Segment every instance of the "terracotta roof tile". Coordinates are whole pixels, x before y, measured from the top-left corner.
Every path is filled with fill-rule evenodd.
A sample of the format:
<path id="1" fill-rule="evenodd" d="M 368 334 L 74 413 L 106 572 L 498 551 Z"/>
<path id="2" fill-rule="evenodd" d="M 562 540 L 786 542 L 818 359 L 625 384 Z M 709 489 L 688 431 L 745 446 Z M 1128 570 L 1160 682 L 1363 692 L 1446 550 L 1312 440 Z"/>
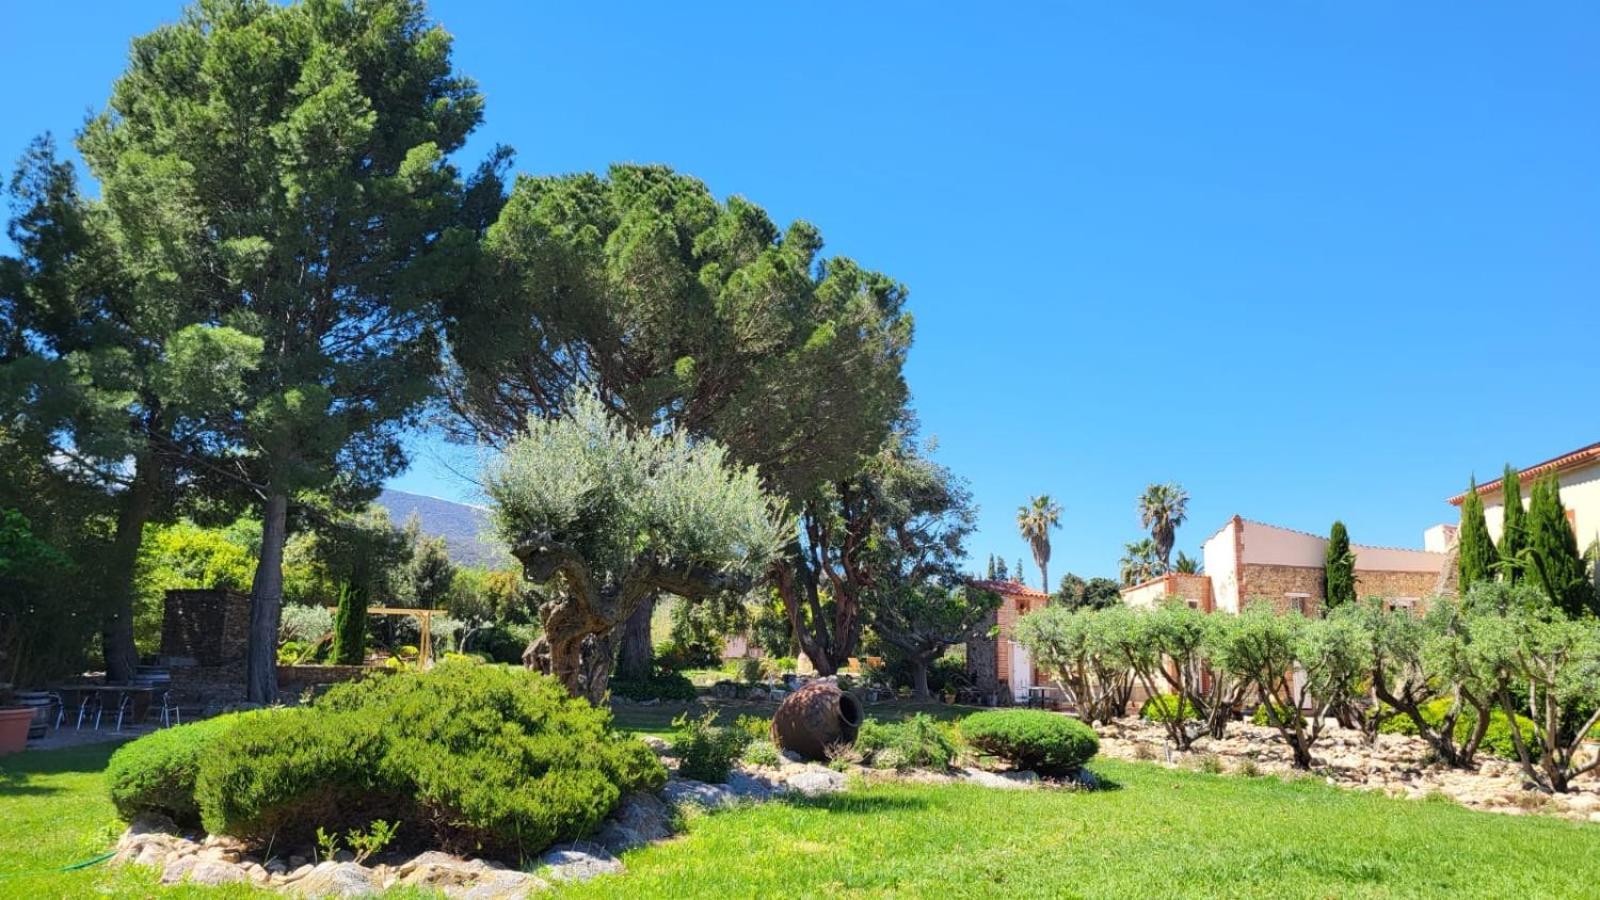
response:
<path id="1" fill-rule="evenodd" d="M 1519 481 L 1525 485 L 1532 479 L 1547 473 L 1560 471 L 1600 460 L 1600 443 L 1596 443 L 1545 461 L 1518 471 Z M 1503 486 L 1503 477 L 1477 486 L 1477 491 L 1480 495 L 1498 492 Z M 1449 503 L 1460 506 L 1468 492 L 1464 491 L 1448 499 Z"/>

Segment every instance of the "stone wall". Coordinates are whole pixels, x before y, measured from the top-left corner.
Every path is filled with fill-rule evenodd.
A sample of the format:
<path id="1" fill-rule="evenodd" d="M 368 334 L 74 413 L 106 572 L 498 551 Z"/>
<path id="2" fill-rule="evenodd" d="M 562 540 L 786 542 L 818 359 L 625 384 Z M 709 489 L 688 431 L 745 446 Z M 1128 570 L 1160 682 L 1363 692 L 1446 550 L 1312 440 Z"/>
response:
<path id="1" fill-rule="evenodd" d="M 1303 613 L 1314 614 L 1325 606 L 1324 571 L 1322 567 L 1247 564 L 1243 568 L 1243 595 L 1247 601 L 1269 600 L 1279 612 L 1287 611 L 1291 604 L 1290 594 L 1306 594 Z M 1433 594 L 1439 581 L 1439 573 L 1396 571 L 1356 570 L 1357 597 L 1413 598 L 1423 600 Z"/>
<path id="2" fill-rule="evenodd" d="M 372 668 L 360 666 L 322 665 L 278 665 L 277 672 L 280 699 L 286 702 L 293 702 L 307 692 L 318 693 L 327 686 L 348 681 L 358 680 L 374 673 L 387 674 L 392 670 L 381 668 Z"/>
<path id="3" fill-rule="evenodd" d="M 247 654 L 250 602 L 248 595 L 225 589 L 171 590 L 166 592 L 160 655 L 171 665 L 224 666 L 242 662 Z"/>

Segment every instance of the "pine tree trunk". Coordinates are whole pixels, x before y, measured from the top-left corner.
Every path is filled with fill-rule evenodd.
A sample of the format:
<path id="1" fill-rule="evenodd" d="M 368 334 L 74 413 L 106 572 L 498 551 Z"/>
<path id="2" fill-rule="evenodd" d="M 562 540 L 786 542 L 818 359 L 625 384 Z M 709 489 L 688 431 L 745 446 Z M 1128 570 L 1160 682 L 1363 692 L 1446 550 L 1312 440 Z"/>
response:
<path id="1" fill-rule="evenodd" d="M 252 583 L 249 640 L 246 661 L 246 678 L 247 698 L 253 703 L 270 704 L 277 701 L 276 653 L 281 611 L 283 582 L 282 560 L 286 537 L 288 497 L 279 488 L 269 492 L 263 512 L 262 542 L 258 564 Z"/>
<path id="2" fill-rule="evenodd" d="M 621 642 L 615 675 L 618 679 L 642 681 L 652 676 L 653 662 L 653 649 L 651 637 L 651 626 L 657 598 L 653 595 L 646 599 L 625 622 L 622 629 Z"/>
<path id="3" fill-rule="evenodd" d="M 121 499 L 115 535 L 105 570 L 107 580 L 106 591 L 111 604 L 105 615 L 102 633 L 104 659 L 108 682 L 119 683 L 129 682 L 135 674 L 138 658 L 133 629 L 136 567 L 144 529 L 153 513 L 158 489 L 158 479 L 154 461 L 149 455 L 137 458 L 133 481 Z"/>

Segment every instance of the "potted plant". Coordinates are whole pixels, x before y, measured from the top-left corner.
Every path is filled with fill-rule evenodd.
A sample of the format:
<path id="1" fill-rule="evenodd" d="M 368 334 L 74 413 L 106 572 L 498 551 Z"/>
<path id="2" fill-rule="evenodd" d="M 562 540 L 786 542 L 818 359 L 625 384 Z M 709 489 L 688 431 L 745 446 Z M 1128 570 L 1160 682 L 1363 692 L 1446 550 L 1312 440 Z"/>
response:
<path id="1" fill-rule="evenodd" d="M 25 751 L 31 724 L 35 713 L 33 707 L 13 705 L 13 699 L 9 684 L 0 688 L 0 755 Z"/>

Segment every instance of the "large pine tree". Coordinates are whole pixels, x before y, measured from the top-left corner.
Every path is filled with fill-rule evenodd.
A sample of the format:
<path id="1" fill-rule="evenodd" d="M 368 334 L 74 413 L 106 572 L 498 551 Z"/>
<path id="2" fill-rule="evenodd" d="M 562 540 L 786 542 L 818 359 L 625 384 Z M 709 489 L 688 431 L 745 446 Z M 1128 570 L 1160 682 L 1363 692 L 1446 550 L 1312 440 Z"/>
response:
<path id="1" fill-rule="evenodd" d="M 1524 575 L 1540 586 L 1569 617 L 1575 618 L 1595 609 L 1595 589 L 1578 549 L 1576 538 L 1559 496 L 1559 487 L 1554 476 L 1547 475 L 1533 483 L 1527 517 L 1528 546 L 1522 553 Z"/>
<path id="2" fill-rule="evenodd" d="M 1330 609 L 1356 600 L 1354 561 L 1347 530 L 1342 521 L 1335 521 L 1332 526 L 1325 559 L 1326 606 Z"/>
<path id="3" fill-rule="evenodd" d="M 1519 475 L 1516 470 L 1507 463 L 1503 480 L 1504 515 L 1502 535 L 1498 549 L 1499 557 L 1502 567 L 1502 577 L 1513 583 L 1521 579 L 1522 573 L 1518 560 L 1523 550 L 1528 545 L 1527 522 L 1527 513 L 1522 504 Z"/>
<path id="4" fill-rule="evenodd" d="M 1458 540 L 1458 554 L 1459 590 L 1463 596 L 1472 585 L 1478 582 L 1492 580 L 1494 572 L 1493 567 L 1497 557 L 1496 548 L 1488 532 L 1483 503 L 1473 478 L 1461 507 L 1461 516 Z"/>

